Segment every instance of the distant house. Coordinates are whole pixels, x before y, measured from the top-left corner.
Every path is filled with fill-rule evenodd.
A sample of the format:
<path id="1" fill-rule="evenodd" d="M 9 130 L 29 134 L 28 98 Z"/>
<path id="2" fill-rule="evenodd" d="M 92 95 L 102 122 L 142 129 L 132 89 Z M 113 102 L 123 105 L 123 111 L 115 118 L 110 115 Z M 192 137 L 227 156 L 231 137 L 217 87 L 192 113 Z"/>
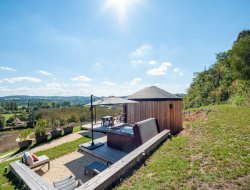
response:
<path id="1" fill-rule="evenodd" d="M 25 126 L 26 124 L 27 123 L 22 121 L 18 118 L 16 118 L 13 123 L 15 126 Z"/>

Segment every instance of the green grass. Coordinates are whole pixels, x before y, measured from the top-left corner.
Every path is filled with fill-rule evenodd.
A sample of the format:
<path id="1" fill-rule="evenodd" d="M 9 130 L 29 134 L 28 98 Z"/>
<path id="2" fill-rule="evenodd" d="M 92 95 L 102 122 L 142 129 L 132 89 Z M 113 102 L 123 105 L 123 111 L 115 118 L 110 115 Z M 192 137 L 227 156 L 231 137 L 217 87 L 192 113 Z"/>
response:
<path id="1" fill-rule="evenodd" d="M 218 106 L 208 106 L 201 108 L 211 110 L 208 114 L 206 118 L 199 119 L 185 124 L 187 125 L 183 133 L 164 143 L 146 162 L 146 166 L 141 166 L 139 170 L 135 171 L 133 175 L 120 184 L 116 189 L 249 189 L 250 185 L 250 107 L 242 106 L 240 107 L 224 105 Z"/>
<path id="2" fill-rule="evenodd" d="M 3 117 L 5 117 L 5 121 L 6 121 L 11 117 L 15 115 L 13 114 L 2 114 Z"/>
<path id="3" fill-rule="evenodd" d="M 41 151 L 36 153 L 36 155 L 40 156 L 41 155 L 45 155 L 49 157 L 52 161 L 54 159 L 62 156 L 75 151 L 76 150 L 77 150 L 79 145 L 88 141 L 90 141 L 90 138 L 83 137 L 81 138 L 71 142 L 65 143 L 56 147 L 51 148 L 46 150 Z M 13 184 L 8 180 L 10 179 L 9 177 L 4 175 L 4 166 L 7 165 L 12 162 L 19 159 L 14 159 L 9 161 L 1 163 L 0 166 L 0 190 L 4 189 L 5 190 L 11 190 L 15 189 L 15 185 L 17 184 Z"/>

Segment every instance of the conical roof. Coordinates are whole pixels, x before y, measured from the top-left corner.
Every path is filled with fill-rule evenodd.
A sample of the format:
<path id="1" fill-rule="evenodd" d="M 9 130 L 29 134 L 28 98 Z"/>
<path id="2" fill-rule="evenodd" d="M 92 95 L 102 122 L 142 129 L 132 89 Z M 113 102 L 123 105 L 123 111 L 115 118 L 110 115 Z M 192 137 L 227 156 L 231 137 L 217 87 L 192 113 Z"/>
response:
<path id="1" fill-rule="evenodd" d="M 162 89 L 155 86 L 149 86 L 151 87 L 147 87 L 129 96 L 128 95 L 128 99 L 133 100 L 166 100 L 182 100 L 182 98 L 172 94 Z"/>

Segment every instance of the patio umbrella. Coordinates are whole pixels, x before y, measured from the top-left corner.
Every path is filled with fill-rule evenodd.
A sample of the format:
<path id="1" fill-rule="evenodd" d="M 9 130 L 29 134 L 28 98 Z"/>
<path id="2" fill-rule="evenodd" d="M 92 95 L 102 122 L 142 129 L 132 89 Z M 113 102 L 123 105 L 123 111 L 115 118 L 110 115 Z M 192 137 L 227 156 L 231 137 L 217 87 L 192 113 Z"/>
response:
<path id="1" fill-rule="evenodd" d="M 99 100 L 92 102 L 92 106 L 105 105 L 119 105 L 124 104 L 139 103 L 136 101 L 130 100 L 118 97 L 112 96 L 108 96 L 110 97 L 106 97 L 100 100 Z M 91 106 L 91 103 L 90 103 L 88 104 L 87 105 L 87 106 Z"/>
<path id="2" fill-rule="evenodd" d="M 90 106 L 91 114 L 91 124 L 92 138 L 92 142 L 90 146 L 89 146 L 85 148 L 92 149 L 93 149 L 103 145 L 103 143 L 100 143 L 94 144 L 93 129 L 93 107 L 100 105 L 120 105 L 124 104 L 139 103 L 136 101 L 130 100 L 113 96 L 106 97 L 104 98 L 93 102 L 93 95 L 91 95 L 91 103 L 85 105 Z"/>

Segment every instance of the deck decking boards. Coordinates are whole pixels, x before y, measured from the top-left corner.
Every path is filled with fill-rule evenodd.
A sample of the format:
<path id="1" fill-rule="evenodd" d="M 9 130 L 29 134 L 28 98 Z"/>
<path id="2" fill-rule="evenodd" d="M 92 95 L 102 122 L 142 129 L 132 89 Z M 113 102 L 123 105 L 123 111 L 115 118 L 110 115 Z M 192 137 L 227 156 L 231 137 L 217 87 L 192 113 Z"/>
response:
<path id="1" fill-rule="evenodd" d="M 96 143 L 100 142 L 104 143 L 104 145 L 92 150 L 86 149 L 88 148 L 83 147 L 83 145 L 87 145 L 90 143 L 85 143 L 79 146 L 79 149 L 83 151 L 106 162 L 108 162 L 112 163 L 112 164 L 116 162 L 128 154 L 128 153 L 108 147 L 107 144 L 107 138 L 106 136 L 95 140 L 94 142 Z"/>
<path id="2" fill-rule="evenodd" d="M 143 159 L 143 154 L 148 154 L 168 138 L 170 132 L 169 130 L 165 130 L 160 133 L 149 140 L 142 145 L 137 148 L 118 161 L 96 176 L 85 183 L 81 186 L 76 189 L 79 190 L 100 190 L 109 188 L 116 181 L 122 176 L 130 169 L 131 169 L 137 164 L 139 160 Z"/>

